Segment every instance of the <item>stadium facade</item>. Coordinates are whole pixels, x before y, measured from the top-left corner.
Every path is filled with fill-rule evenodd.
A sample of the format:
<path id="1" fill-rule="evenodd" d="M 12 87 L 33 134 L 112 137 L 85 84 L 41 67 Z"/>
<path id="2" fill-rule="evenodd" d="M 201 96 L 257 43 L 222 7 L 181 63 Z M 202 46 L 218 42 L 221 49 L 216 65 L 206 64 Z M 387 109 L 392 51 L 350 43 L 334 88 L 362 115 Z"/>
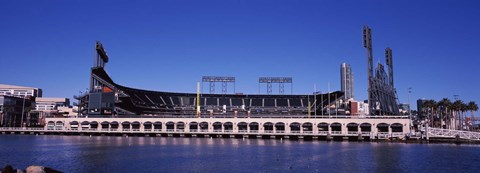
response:
<path id="1" fill-rule="evenodd" d="M 271 117 L 310 116 L 314 114 L 322 114 L 333 105 L 339 99 L 343 97 L 344 93 L 339 91 L 324 94 L 298 95 L 269 95 L 231 94 L 215 94 L 183 93 L 151 91 L 126 87 L 115 83 L 108 73 L 105 70 L 105 65 L 110 60 L 101 42 L 97 42 L 95 51 L 96 53 L 94 65 L 91 70 L 90 85 L 90 91 L 80 96 L 75 96 L 79 101 L 79 116 L 164 116 L 179 117 L 202 116 L 247 117 Z"/>
<path id="2" fill-rule="evenodd" d="M 41 129 L 32 129 L 37 132 L 48 134 L 114 135 L 126 135 L 208 137 L 269 138 L 281 139 L 286 138 L 310 138 L 341 140 L 346 138 L 352 140 L 389 139 L 400 139 L 405 137 L 411 125 L 410 119 L 406 116 L 396 116 L 383 109 L 389 107 L 391 99 L 373 99 L 368 101 L 376 104 L 375 110 L 382 110 L 382 115 L 374 114 L 375 116 L 353 114 L 349 116 L 339 114 L 338 104 L 344 96 L 343 92 L 339 91 L 323 94 L 314 93 L 307 95 L 290 95 L 228 94 L 200 93 L 199 85 L 196 93 L 180 93 L 142 90 L 123 86 L 115 83 L 105 70 L 105 66 L 109 59 L 101 43 L 97 41 L 96 46 L 95 64 L 91 69 L 89 92 L 74 97 L 79 100 L 79 116 L 64 118 L 46 118 L 46 126 Z M 382 90 L 384 80 L 376 80 L 375 88 L 369 90 L 369 95 L 380 96 L 386 90 Z M 369 52 L 371 53 L 371 46 L 367 46 Z M 360 104 L 359 108 L 368 109 L 364 107 Z M 15 129 L 7 129 L 12 133 Z M 369 61 L 372 56 L 367 56 Z"/>

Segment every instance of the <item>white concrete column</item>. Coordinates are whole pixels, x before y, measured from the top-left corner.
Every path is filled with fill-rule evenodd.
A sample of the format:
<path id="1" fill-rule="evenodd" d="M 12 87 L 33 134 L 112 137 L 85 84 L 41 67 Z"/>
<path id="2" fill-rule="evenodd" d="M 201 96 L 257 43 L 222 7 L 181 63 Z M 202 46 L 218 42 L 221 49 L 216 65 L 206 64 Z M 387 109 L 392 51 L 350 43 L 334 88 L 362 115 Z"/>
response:
<path id="1" fill-rule="evenodd" d="M 162 122 L 161 131 L 166 132 L 167 131 L 167 127 L 166 122 L 169 122 L 167 121 L 159 121 Z"/>
<path id="2" fill-rule="evenodd" d="M 314 134 L 318 134 L 318 126 L 317 122 L 313 123 L 312 124 L 312 133 Z"/>
<path id="3" fill-rule="evenodd" d="M 190 132 L 190 123 L 189 125 L 190 122 L 185 121 L 184 124 L 185 122 L 184 128 L 184 132 Z"/>
<path id="4" fill-rule="evenodd" d="M 388 131 L 389 136 L 393 135 L 392 134 L 392 129 L 391 124 L 389 124 Z"/>
<path id="5" fill-rule="evenodd" d="M 300 130 L 299 133 L 302 134 L 304 133 L 303 127 L 303 123 L 301 122 L 299 122 L 300 125 L 299 126 Z"/>
<path id="6" fill-rule="evenodd" d="M 328 128 L 328 134 L 330 134 L 331 136 L 332 132 L 331 123 L 330 123 L 327 128 Z"/>
<path id="7" fill-rule="evenodd" d="M 260 133 L 264 133 L 263 124 L 265 122 L 261 122 L 257 123 L 259 124 L 258 129 L 259 134 Z"/>
<path id="8" fill-rule="evenodd" d="M 357 134 L 361 134 L 361 130 L 360 125 L 359 123 L 357 129 Z"/>
<path id="9" fill-rule="evenodd" d="M 283 123 L 285 124 L 285 128 L 284 126 L 285 130 L 285 133 L 291 133 L 290 123 L 288 122 Z"/>

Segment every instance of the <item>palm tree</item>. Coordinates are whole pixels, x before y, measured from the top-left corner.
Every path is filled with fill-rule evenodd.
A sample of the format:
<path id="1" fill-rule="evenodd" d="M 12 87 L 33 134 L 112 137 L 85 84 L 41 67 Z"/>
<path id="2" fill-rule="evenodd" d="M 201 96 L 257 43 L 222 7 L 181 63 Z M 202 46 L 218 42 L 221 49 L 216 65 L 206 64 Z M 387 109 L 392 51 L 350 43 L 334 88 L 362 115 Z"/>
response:
<path id="1" fill-rule="evenodd" d="M 437 113 L 438 105 L 436 101 L 435 100 L 431 100 L 432 104 L 431 102 L 432 106 L 431 108 L 432 120 L 433 126 L 431 127 L 436 127 L 434 126 L 438 124 L 438 120 Z M 440 126 L 439 124 L 438 126 Z"/>
<path id="2" fill-rule="evenodd" d="M 467 126 L 466 119 L 466 112 L 468 111 L 467 107 L 468 105 L 464 103 L 463 102 L 461 106 L 462 118 L 462 130 L 464 130 L 467 128 L 464 126 Z"/>
<path id="3" fill-rule="evenodd" d="M 428 118 L 428 114 L 430 113 L 430 115 L 428 119 L 429 119 L 430 123 L 430 127 L 434 127 L 434 109 L 436 106 L 436 102 L 434 100 L 430 99 L 431 100 L 426 100 L 424 103 L 424 107 L 427 108 L 426 113 Z"/>
<path id="4" fill-rule="evenodd" d="M 449 125 L 448 129 L 453 129 L 455 127 L 454 122 L 455 122 L 454 115 L 455 106 L 454 105 L 451 101 L 446 107 L 446 111 L 448 120 L 448 127 Z"/>
<path id="5" fill-rule="evenodd" d="M 474 101 L 470 101 L 467 106 L 467 108 L 471 113 L 471 131 L 472 131 L 476 130 L 474 128 L 474 124 L 475 120 L 474 113 L 476 111 L 478 111 L 478 106 Z"/>
<path id="6" fill-rule="evenodd" d="M 457 130 L 461 130 L 462 125 L 461 116 L 461 110 L 464 108 L 462 108 L 464 104 L 462 100 L 456 100 L 453 104 L 452 109 L 455 110 L 453 118 L 454 118 L 454 123 L 456 131 Z M 458 119 L 458 124 L 457 122 Z"/>
<path id="7" fill-rule="evenodd" d="M 430 100 L 425 100 L 424 102 L 423 100 L 423 105 L 422 110 L 421 110 L 423 114 L 425 119 L 429 119 L 430 120 L 429 112 L 429 108 L 431 105 L 431 104 Z"/>
<path id="8" fill-rule="evenodd" d="M 448 98 L 444 98 L 437 103 L 438 107 L 440 110 L 440 123 L 442 127 L 440 128 L 448 128 L 449 125 L 448 124 L 450 116 L 448 115 L 448 111 L 450 108 L 452 104 L 450 100 Z M 445 121 L 445 123 L 442 122 Z"/>

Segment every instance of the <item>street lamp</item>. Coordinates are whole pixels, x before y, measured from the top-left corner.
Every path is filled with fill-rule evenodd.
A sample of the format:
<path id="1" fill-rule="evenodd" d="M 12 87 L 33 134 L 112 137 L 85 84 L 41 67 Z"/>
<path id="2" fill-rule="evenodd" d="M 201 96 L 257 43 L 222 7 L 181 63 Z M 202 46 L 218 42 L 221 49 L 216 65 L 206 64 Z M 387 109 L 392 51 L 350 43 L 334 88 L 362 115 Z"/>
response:
<path id="1" fill-rule="evenodd" d="M 456 111 L 454 111 L 454 122 L 455 130 L 461 130 L 461 120 L 458 114 L 459 114 L 459 108 L 458 106 Z M 456 95 L 452 95 L 454 96 L 454 100 L 457 101 L 459 96 L 458 94 L 454 94 Z M 459 121 L 457 124 L 457 120 Z"/>
<path id="2" fill-rule="evenodd" d="M 26 95 L 24 95 L 23 98 L 22 110 L 21 117 L 21 127 L 23 127 L 24 112 L 25 104 L 25 99 Z"/>
<path id="3" fill-rule="evenodd" d="M 409 111 L 409 117 L 410 129 L 409 127 L 410 131 L 410 135 L 411 134 L 412 126 L 412 116 L 411 107 L 410 96 L 412 91 L 412 87 L 409 87 L 408 90 L 408 99 L 409 109 L 408 107 Z"/>

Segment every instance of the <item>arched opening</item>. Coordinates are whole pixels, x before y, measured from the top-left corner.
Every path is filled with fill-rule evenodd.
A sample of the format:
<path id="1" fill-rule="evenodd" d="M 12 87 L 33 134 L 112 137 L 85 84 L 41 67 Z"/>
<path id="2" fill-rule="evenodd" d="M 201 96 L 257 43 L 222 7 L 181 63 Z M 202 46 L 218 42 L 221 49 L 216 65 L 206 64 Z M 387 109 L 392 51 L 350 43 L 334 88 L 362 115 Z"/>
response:
<path id="1" fill-rule="evenodd" d="M 266 133 L 273 133 L 274 128 L 274 124 L 270 122 L 267 122 L 263 124 L 265 134 Z"/>
<path id="2" fill-rule="evenodd" d="M 215 122 L 212 124 L 214 132 L 222 132 L 222 123 L 220 122 Z"/>
<path id="3" fill-rule="evenodd" d="M 358 130 L 359 124 L 355 123 L 348 123 L 347 126 L 347 130 L 348 134 L 358 134 Z"/>
<path id="4" fill-rule="evenodd" d="M 248 124 L 245 122 L 239 122 L 237 126 L 238 126 L 238 131 L 241 132 L 247 132 L 248 128 Z"/>
<path id="5" fill-rule="evenodd" d="M 399 123 L 393 123 L 391 126 L 392 132 L 396 133 L 400 133 L 403 132 L 403 125 Z"/>
<path id="6" fill-rule="evenodd" d="M 185 123 L 183 122 L 177 122 L 176 124 L 177 126 L 176 131 L 179 132 L 184 132 L 185 127 Z"/>
<path id="7" fill-rule="evenodd" d="M 277 122 L 275 125 L 275 132 L 278 133 L 284 133 L 285 131 L 285 123 L 281 122 Z"/>
<path id="8" fill-rule="evenodd" d="M 249 125 L 250 131 L 252 133 L 257 133 L 259 129 L 259 123 L 255 122 L 251 122 Z"/>
<path id="9" fill-rule="evenodd" d="M 332 123 L 330 126 L 332 135 L 333 134 L 342 134 L 342 125 L 340 123 L 336 122 L 337 123 Z"/>
<path id="10" fill-rule="evenodd" d="M 143 123 L 144 129 L 146 131 L 152 131 L 152 125 L 153 123 L 149 121 Z"/>
<path id="11" fill-rule="evenodd" d="M 190 132 L 198 132 L 198 123 L 194 121 L 189 123 L 189 128 Z"/>
<path id="12" fill-rule="evenodd" d="M 47 130 L 54 130 L 55 128 L 55 122 L 53 121 L 49 121 L 47 124 Z M 73 122 L 69 123 L 72 124 L 72 123 Z M 78 125 L 77 126 L 78 128 Z"/>
<path id="13" fill-rule="evenodd" d="M 208 122 L 202 122 L 199 124 L 201 132 L 208 132 L 208 128 L 209 128 Z"/>
<path id="14" fill-rule="evenodd" d="M 154 131 L 162 131 L 162 122 L 158 121 L 154 122 L 153 125 Z"/>
<path id="15" fill-rule="evenodd" d="M 290 129 L 291 133 L 300 133 L 300 126 L 301 128 L 300 123 L 296 122 L 294 122 L 290 124 Z"/>
<path id="16" fill-rule="evenodd" d="M 78 129 L 79 125 L 80 124 L 76 121 L 72 121 L 71 123 L 70 121 L 70 128 L 74 129 Z"/>
<path id="17" fill-rule="evenodd" d="M 171 132 L 174 131 L 175 127 L 175 123 L 170 121 L 166 123 L 166 128 L 167 132 Z"/>
<path id="18" fill-rule="evenodd" d="M 321 134 L 328 134 L 329 128 L 329 124 L 324 122 L 321 123 L 320 122 L 317 126 L 318 128 L 318 132 Z"/>
<path id="19" fill-rule="evenodd" d="M 129 121 L 126 121 L 122 122 L 122 131 L 130 131 L 131 123 Z"/>
<path id="20" fill-rule="evenodd" d="M 369 123 L 363 123 L 361 124 L 360 125 L 360 129 L 362 134 L 370 134 L 372 125 Z"/>
<path id="21" fill-rule="evenodd" d="M 91 129 L 97 129 L 98 127 L 98 122 L 97 121 L 94 121 L 90 122 L 90 125 Z"/>
<path id="22" fill-rule="evenodd" d="M 224 132 L 232 132 L 233 130 L 233 123 L 231 122 L 226 122 L 223 124 L 224 128 Z"/>
<path id="23" fill-rule="evenodd" d="M 86 129 L 90 128 L 90 123 L 87 121 L 83 121 L 81 124 L 81 126 L 82 130 L 86 130 Z"/>
<path id="24" fill-rule="evenodd" d="M 110 123 L 110 126 L 111 130 L 116 131 L 118 129 L 119 125 L 120 124 L 116 121 L 114 121 Z"/>
<path id="25" fill-rule="evenodd" d="M 303 133 L 313 133 L 313 124 L 309 122 L 304 123 L 302 125 Z"/>
<path id="26" fill-rule="evenodd" d="M 136 121 L 135 121 L 131 123 L 132 130 L 135 131 L 139 131 L 140 129 L 140 122 Z"/>
<path id="27" fill-rule="evenodd" d="M 100 123 L 101 125 L 102 130 L 108 130 L 110 123 L 106 121 L 104 121 Z"/>
<path id="28" fill-rule="evenodd" d="M 56 124 L 55 129 L 58 130 L 62 130 L 64 125 L 65 124 L 61 121 L 57 121 Z"/>
<path id="29" fill-rule="evenodd" d="M 387 133 L 389 132 L 388 128 L 389 130 L 389 124 L 385 123 L 379 123 L 377 126 L 378 133 Z"/>

